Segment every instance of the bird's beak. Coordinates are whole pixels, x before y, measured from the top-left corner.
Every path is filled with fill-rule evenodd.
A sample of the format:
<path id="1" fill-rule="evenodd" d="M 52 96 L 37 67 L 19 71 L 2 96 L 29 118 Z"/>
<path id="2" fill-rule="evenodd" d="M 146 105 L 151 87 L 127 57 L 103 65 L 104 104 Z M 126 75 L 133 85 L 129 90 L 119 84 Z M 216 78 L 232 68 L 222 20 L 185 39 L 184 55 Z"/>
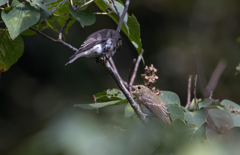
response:
<path id="1" fill-rule="evenodd" d="M 135 87 L 131 85 L 129 85 L 129 86 L 135 90 Z M 135 92 L 136 91 L 132 91 L 131 93 L 130 91 L 130 94 L 134 94 Z"/>

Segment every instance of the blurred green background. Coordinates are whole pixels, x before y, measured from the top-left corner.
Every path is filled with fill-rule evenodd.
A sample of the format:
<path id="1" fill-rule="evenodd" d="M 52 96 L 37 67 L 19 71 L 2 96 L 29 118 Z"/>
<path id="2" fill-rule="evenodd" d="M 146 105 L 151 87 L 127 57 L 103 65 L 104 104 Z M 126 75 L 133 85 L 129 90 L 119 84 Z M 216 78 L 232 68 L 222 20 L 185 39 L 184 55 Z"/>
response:
<path id="1" fill-rule="evenodd" d="M 98 114 L 95 110 L 90 111 L 74 108 L 73 104 L 89 103 L 93 102 L 92 95 L 98 92 L 117 87 L 113 79 L 104 67 L 90 59 L 82 58 L 65 67 L 64 65 L 73 52 L 64 46 L 52 42 L 37 34 L 30 37 L 24 36 L 25 50 L 23 55 L 16 64 L 11 67 L 9 71 L 2 73 L 0 83 L 0 154 L 27 155 L 37 154 L 54 155 L 103 154 L 125 154 L 126 145 L 131 139 L 134 121 L 124 117 L 124 105 L 117 106 L 100 109 Z M 132 0 L 129 7 L 129 15 L 134 14 L 140 24 L 142 44 L 145 51 L 144 56 L 146 65 L 153 64 L 158 70 L 159 79 L 155 85 L 158 89 L 172 91 L 178 94 L 181 100 L 181 104 L 185 105 L 187 98 L 188 75 L 196 75 L 195 62 L 196 57 L 202 61 L 202 66 L 206 80 L 208 81 L 212 73 L 220 60 L 224 60 L 227 66 L 223 73 L 213 94 L 213 98 L 221 100 L 228 99 L 240 104 L 240 77 L 234 75 L 236 66 L 240 63 L 240 44 L 236 41 L 240 34 L 240 0 L 185 0 L 181 1 L 175 0 L 140 0 L 136 1 Z M 98 15 L 95 25 L 83 28 L 77 22 L 70 28 L 68 34 L 65 33 L 66 41 L 78 49 L 89 34 L 104 28 L 116 29 L 116 25 L 108 16 Z M 126 36 L 122 32 L 123 42 L 123 47 L 120 52 L 116 53 L 113 58 L 120 74 L 125 81 L 127 79 L 132 60 L 139 55 Z M 135 84 L 142 84 L 140 76 L 144 71 L 141 62 Z M 51 36 L 57 38 L 56 33 L 49 29 L 43 31 Z M 94 3 L 87 8 L 96 12 L 100 11 Z M 197 95 L 198 99 L 203 97 L 198 86 Z M 197 46 L 198 52 L 197 56 L 192 53 Z"/>

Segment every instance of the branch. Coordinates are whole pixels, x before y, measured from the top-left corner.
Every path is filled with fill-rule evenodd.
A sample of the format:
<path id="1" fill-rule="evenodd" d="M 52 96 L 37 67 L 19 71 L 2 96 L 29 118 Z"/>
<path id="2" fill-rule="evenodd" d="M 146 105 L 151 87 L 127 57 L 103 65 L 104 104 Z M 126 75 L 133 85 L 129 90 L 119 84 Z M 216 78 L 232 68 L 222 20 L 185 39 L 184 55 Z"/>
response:
<path id="1" fill-rule="evenodd" d="M 119 18 L 120 20 L 121 16 L 116 6 L 115 1 L 116 0 L 111 0 L 116 11 Z"/>
<path id="2" fill-rule="evenodd" d="M 197 102 L 196 93 L 197 79 L 198 76 L 196 74 L 194 81 L 195 79 L 194 86 L 194 100 L 196 108 L 198 111 Z"/>
<path id="3" fill-rule="evenodd" d="M 124 94 L 128 100 L 130 104 L 134 110 L 138 117 L 139 117 L 143 124 L 146 124 L 147 122 L 144 115 L 141 111 L 139 106 L 137 105 L 129 92 L 126 88 L 121 80 L 120 76 L 115 71 L 110 64 L 108 60 L 105 60 L 103 64 L 104 64 L 104 65 L 110 73 L 117 84 L 118 86 Z"/>
<path id="4" fill-rule="evenodd" d="M 59 38 L 57 39 L 62 40 L 62 34 L 68 23 L 71 19 L 71 15 L 72 16 L 70 13 L 68 19 L 67 18 L 62 28 L 61 29 L 60 33 L 59 34 Z"/>
<path id="5" fill-rule="evenodd" d="M 188 92 L 187 103 L 185 107 L 187 109 L 188 109 L 191 103 L 191 99 L 190 101 L 191 97 L 191 85 L 192 75 L 190 75 L 188 79 Z"/>
<path id="6" fill-rule="evenodd" d="M 136 63 L 135 66 L 131 79 L 129 83 L 129 85 L 133 85 L 134 81 L 135 80 L 139 65 L 141 60 L 141 56 L 144 52 L 143 48 L 142 50 L 142 53 L 139 55 Z M 131 91 L 132 88 L 130 86 L 129 90 Z"/>
<path id="7" fill-rule="evenodd" d="M 128 9 L 129 3 L 130 5 L 130 0 L 126 0 L 124 9 L 118 24 L 117 30 L 120 34 L 120 31 L 122 26 L 123 20 Z"/>
<path id="8" fill-rule="evenodd" d="M 217 66 L 213 72 L 207 85 L 204 92 L 204 96 L 205 98 L 211 96 L 216 87 L 221 75 L 222 75 L 223 72 L 226 67 L 226 62 L 223 60 L 221 60 L 217 65 Z"/>
<path id="9" fill-rule="evenodd" d="M 133 84 L 130 84 L 131 78 L 132 77 L 134 68 L 136 64 L 136 60 L 137 62 L 136 58 L 134 58 L 131 65 L 129 69 L 128 82 L 127 80 L 128 85 L 128 89 L 131 93 L 132 89 L 131 88 L 133 87 L 129 86 Z"/>
<path id="10" fill-rule="evenodd" d="M 54 42 L 59 43 L 69 48 L 75 52 L 79 51 L 78 50 L 78 49 L 65 42 L 61 40 L 58 40 L 54 39 L 47 35 L 36 29 L 36 28 L 31 27 L 28 29 L 30 29 L 38 33 L 44 37 Z"/>

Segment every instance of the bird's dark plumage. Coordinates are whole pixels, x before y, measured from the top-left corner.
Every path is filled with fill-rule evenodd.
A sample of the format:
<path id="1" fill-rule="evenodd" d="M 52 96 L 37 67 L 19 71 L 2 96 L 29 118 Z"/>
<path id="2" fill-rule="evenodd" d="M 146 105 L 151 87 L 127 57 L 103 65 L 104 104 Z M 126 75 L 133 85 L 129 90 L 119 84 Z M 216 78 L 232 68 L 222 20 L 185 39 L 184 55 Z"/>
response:
<path id="1" fill-rule="evenodd" d="M 93 58 L 98 57 L 104 55 L 108 58 L 113 56 L 118 48 L 118 47 L 122 45 L 122 40 L 120 35 L 119 32 L 116 31 L 111 29 L 102 29 L 90 35 L 83 43 L 77 52 L 72 56 L 69 58 L 71 59 L 66 65 L 73 62 L 74 61 L 78 58 L 81 57 L 86 57 Z"/>

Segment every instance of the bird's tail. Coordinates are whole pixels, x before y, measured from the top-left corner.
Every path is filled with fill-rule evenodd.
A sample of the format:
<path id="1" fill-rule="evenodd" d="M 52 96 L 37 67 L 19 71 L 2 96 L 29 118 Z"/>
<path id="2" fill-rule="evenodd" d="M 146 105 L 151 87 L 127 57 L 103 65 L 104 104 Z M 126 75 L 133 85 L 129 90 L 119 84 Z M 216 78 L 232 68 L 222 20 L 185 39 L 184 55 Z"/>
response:
<path id="1" fill-rule="evenodd" d="M 86 54 L 84 52 L 78 53 L 80 52 L 77 52 L 69 58 L 71 60 L 65 64 L 65 66 L 73 62 L 80 57 L 84 56 Z"/>

